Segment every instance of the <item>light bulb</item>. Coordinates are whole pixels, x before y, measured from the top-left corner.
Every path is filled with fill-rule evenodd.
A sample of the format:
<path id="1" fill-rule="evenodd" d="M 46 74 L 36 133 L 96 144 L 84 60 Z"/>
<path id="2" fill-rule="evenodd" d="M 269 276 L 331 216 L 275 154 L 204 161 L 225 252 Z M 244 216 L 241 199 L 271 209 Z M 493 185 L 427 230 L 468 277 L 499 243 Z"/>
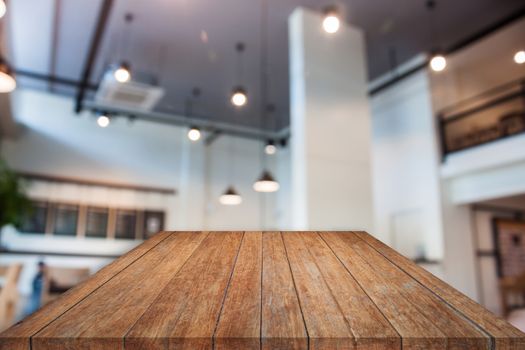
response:
<path id="1" fill-rule="evenodd" d="M 191 141 L 195 141 L 194 142 L 199 140 L 201 136 L 200 130 L 198 128 L 194 127 L 192 127 L 188 132 L 188 137 Z"/>
<path id="2" fill-rule="evenodd" d="M 104 115 L 100 115 L 97 119 L 97 123 L 99 127 L 104 128 L 106 128 L 110 123 L 110 118 Z"/>
<path id="3" fill-rule="evenodd" d="M 5 2 L 2 0 L 0 0 L 0 18 L 2 18 L 5 14 L 7 10 Z"/>
<path id="4" fill-rule="evenodd" d="M 115 80 L 121 83 L 125 83 L 129 81 L 131 77 L 130 69 L 128 64 L 124 63 L 122 63 L 114 72 L 114 76 Z"/>
<path id="5" fill-rule="evenodd" d="M 265 147 L 265 153 L 268 155 L 274 155 L 276 153 L 277 149 L 273 142 L 269 142 Z"/>
<path id="6" fill-rule="evenodd" d="M 8 72 L 4 72 L 0 70 L 0 93 L 8 93 L 13 91 L 16 87 L 16 80 Z"/>
<path id="7" fill-rule="evenodd" d="M 436 72 L 440 72 L 444 70 L 446 68 L 447 64 L 446 58 L 444 56 L 440 55 L 436 55 L 431 59 L 430 64 L 431 69 Z"/>
<path id="8" fill-rule="evenodd" d="M 336 14 L 332 13 L 328 13 L 323 20 L 322 24 L 323 28 L 327 33 L 331 34 L 335 33 L 339 30 L 340 26 L 340 20 Z"/>
<path id="9" fill-rule="evenodd" d="M 517 52 L 516 53 L 514 56 L 514 60 L 517 64 L 521 64 L 525 63 L 525 51 L 523 50 L 521 50 Z"/>
<path id="10" fill-rule="evenodd" d="M 236 106 L 239 107 L 244 106 L 247 102 L 247 96 L 245 90 L 239 87 L 235 89 L 234 90 L 231 97 L 231 103 Z"/>
<path id="11" fill-rule="evenodd" d="M 272 176 L 268 171 L 264 171 L 262 175 L 253 185 L 253 189 L 258 192 L 265 192 L 267 193 L 271 192 L 275 192 L 279 190 L 279 184 Z"/>

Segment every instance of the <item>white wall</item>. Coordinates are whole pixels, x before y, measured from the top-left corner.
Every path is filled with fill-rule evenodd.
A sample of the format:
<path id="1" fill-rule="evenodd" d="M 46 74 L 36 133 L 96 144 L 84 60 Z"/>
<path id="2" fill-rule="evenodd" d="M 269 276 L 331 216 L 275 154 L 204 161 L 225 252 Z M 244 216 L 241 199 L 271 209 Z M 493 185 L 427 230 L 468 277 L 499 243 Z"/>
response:
<path id="1" fill-rule="evenodd" d="M 94 116 L 86 112 L 80 115 L 73 114 L 73 99 L 31 90 L 18 89 L 14 94 L 13 107 L 16 120 L 23 125 L 25 130 L 19 138 L 3 141 L 2 154 L 12 168 L 19 171 L 108 182 L 177 189 L 176 196 L 138 193 L 133 191 L 97 188 L 86 189 L 81 186 L 57 184 L 38 184 L 28 190 L 39 198 L 70 200 L 86 204 L 103 205 L 113 204 L 129 207 L 165 209 L 167 213 L 166 228 L 171 230 L 192 229 L 257 229 L 276 226 L 275 210 L 262 210 L 273 206 L 278 194 L 259 194 L 253 191 L 252 184 L 261 173 L 260 158 L 262 147 L 260 142 L 238 138 L 220 137 L 211 146 L 205 147 L 202 142 L 191 143 L 186 136 L 187 129 L 142 121 L 130 123 L 125 119 L 115 119 L 108 128 L 102 129 L 96 125 Z M 218 202 L 218 198 L 230 181 L 228 176 L 232 161 L 235 165 L 233 183 L 238 191 L 243 195 L 243 203 L 236 207 L 223 207 Z M 286 158 L 280 166 L 275 158 L 268 161 L 271 171 L 281 168 L 281 173 L 287 173 Z M 268 213 L 263 221 L 261 214 Z"/>
<path id="2" fill-rule="evenodd" d="M 170 230 L 252 230 L 287 227 L 289 220 L 289 150 L 280 148 L 277 154 L 267 160 L 267 166 L 276 176 L 279 181 L 282 176 L 281 190 L 275 194 L 258 194 L 251 187 L 261 172 L 262 142 L 222 136 L 207 148 L 202 142 L 191 143 L 186 136 L 187 129 L 140 121 L 131 124 L 125 119 L 114 120 L 108 128 L 103 129 L 96 126 L 95 117 L 88 113 L 74 115 L 72 98 L 30 90 L 18 89 L 13 95 L 13 111 L 16 119 L 23 127 L 23 131 L 16 139 L 4 139 L 0 149 L 3 157 L 13 169 L 18 171 L 115 183 L 176 189 L 177 195 L 169 195 L 103 187 L 35 181 L 28 184 L 28 194 L 37 199 L 124 208 L 165 210 L 166 214 L 165 229 Z M 10 231 L 4 235 L 3 242 L 12 249 L 28 251 L 106 255 L 120 255 L 136 245 L 137 241 L 89 238 L 54 237 L 50 235 L 27 235 Z M 6 254 L 0 257 L 0 264 L 23 262 L 25 267 L 19 289 L 25 294 L 30 293 L 30 282 L 36 270 L 36 264 L 43 256 Z M 102 257 L 65 257 L 45 255 L 47 265 L 82 267 L 89 267 L 93 273 L 113 259 Z M 243 197 L 243 204 L 233 207 L 219 205 L 218 198 L 231 183 Z"/>
<path id="3" fill-rule="evenodd" d="M 443 256 L 443 232 L 440 201 L 438 154 L 428 75 L 423 71 L 375 95 L 372 99 L 372 147 L 375 229 L 377 235 L 383 240 L 391 244 L 402 253 L 413 258 L 423 246 L 427 258 L 441 260 Z"/>

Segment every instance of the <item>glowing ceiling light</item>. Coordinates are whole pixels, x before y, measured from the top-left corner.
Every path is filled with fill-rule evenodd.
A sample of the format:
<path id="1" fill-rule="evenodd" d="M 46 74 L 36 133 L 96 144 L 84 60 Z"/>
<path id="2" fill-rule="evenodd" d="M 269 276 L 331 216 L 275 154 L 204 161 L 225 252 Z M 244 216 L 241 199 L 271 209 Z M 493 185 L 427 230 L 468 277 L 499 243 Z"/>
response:
<path id="1" fill-rule="evenodd" d="M 233 90 L 231 98 L 231 103 L 236 106 L 240 107 L 244 106 L 247 102 L 247 97 L 246 92 L 242 87 L 238 87 Z"/>
<path id="2" fill-rule="evenodd" d="M 519 50 L 521 51 L 516 52 L 514 56 L 514 59 L 515 63 L 520 64 L 521 64 L 525 63 L 525 51 L 523 50 Z"/>
<path id="3" fill-rule="evenodd" d="M 227 190 L 220 196 L 219 200 L 221 204 L 226 205 L 238 205 L 242 203 L 242 198 L 235 190 L 232 186 L 231 186 L 227 188 Z"/>
<path id="4" fill-rule="evenodd" d="M 106 128 L 110 123 L 110 119 L 108 116 L 104 115 L 101 115 L 97 118 L 97 122 L 98 126 L 102 128 Z"/>
<path id="5" fill-rule="evenodd" d="M 275 192 L 279 190 L 279 184 L 268 171 L 263 171 L 263 173 L 259 179 L 253 184 L 253 189 L 258 192 Z"/>
<path id="6" fill-rule="evenodd" d="M 187 134 L 189 139 L 194 142 L 199 140 L 201 136 L 201 134 L 200 130 L 196 127 L 191 127 Z"/>
<path id="7" fill-rule="evenodd" d="M 431 69 L 435 72 L 439 72 L 443 71 L 446 67 L 447 66 L 447 62 L 445 57 L 441 55 L 435 55 L 430 61 L 430 65 Z"/>
<path id="8" fill-rule="evenodd" d="M 265 153 L 268 155 L 274 155 L 276 153 L 277 149 L 273 142 L 273 141 L 269 140 L 265 147 Z"/>
<path id="9" fill-rule="evenodd" d="M 11 73 L 11 72 L 7 64 L 1 62 L 1 57 L 0 60 L 0 93 L 8 93 L 13 91 L 16 87 L 16 81 Z"/>
<path id="10" fill-rule="evenodd" d="M 129 64 L 128 64 L 124 62 L 113 72 L 115 80 L 121 83 L 125 83 L 129 81 L 131 77 L 130 69 Z"/>
<path id="11" fill-rule="evenodd" d="M 340 26 L 340 21 L 338 17 L 334 15 L 329 15 L 324 18 L 323 23 L 323 28 L 326 32 L 331 34 L 335 33 L 339 30 Z"/>
<path id="12" fill-rule="evenodd" d="M 0 0 L 0 18 L 2 18 L 5 14 L 7 10 L 5 2 L 2 0 Z"/>

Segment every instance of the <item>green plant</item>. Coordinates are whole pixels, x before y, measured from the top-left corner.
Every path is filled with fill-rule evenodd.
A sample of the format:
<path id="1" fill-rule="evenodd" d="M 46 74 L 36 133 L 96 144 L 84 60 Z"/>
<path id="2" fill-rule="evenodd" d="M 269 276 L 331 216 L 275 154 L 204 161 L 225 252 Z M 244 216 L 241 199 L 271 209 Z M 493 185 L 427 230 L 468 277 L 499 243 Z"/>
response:
<path id="1" fill-rule="evenodd" d="M 4 226 L 10 224 L 15 225 L 19 225 L 24 216 L 31 210 L 31 205 L 29 200 L 25 194 L 24 188 L 19 176 L 8 168 L 6 163 L 0 159 L 0 229 Z"/>

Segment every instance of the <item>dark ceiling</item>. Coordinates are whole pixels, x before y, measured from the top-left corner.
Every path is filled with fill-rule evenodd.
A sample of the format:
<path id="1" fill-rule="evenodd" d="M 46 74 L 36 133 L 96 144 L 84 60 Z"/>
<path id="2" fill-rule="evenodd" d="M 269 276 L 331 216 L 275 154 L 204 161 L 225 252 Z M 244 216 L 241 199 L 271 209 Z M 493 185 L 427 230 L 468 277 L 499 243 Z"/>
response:
<path id="1" fill-rule="evenodd" d="M 135 70 L 156 76 L 159 83 L 168 91 L 157 109 L 175 114 L 184 111 L 185 102 L 194 87 L 199 87 L 203 92 L 194 108 L 194 113 L 212 120 L 249 126 L 279 129 L 289 124 L 288 51 L 287 18 L 296 6 L 303 6 L 319 12 L 335 1 L 317 0 L 268 0 L 269 12 L 269 101 L 277 105 L 273 117 L 261 123 L 259 102 L 260 68 L 260 25 L 261 1 L 241 0 L 115 0 L 91 79 L 96 84 L 107 66 L 122 59 L 129 60 Z M 351 25 L 361 28 L 366 35 L 369 77 L 373 79 L 388 71 L 394 62 L 401 63 L 436 46 L 445 48 L 520 10 L 524 5 L 523 0 L 438 0 L 434 16 L 436 43 L 430 41 L 429 15 L 425 7 L 425 0 L 348 0 L 334 2 Z M 101 1 L 71 0 L 18 0 L 10 2 L 11 57 L 17 69 L 49 74 L 75 80 L 80 79 Z M 232 87 L 237 84 L 237 58 L 234 46 L 239 40 L 247 44 L 243 62 L 244 78 L 242 82 L 249 91 L 250 103 L 240 111 L 230 106 L 229 95 Z M 124 35 L 124 15 L 131 12 L 135 18 L 128 28 L 128 34 Z M 53 84 L 54 91 L 70 94 L 74 93 L 73 89 Z M 21 85 L 39 85 L 47 89 L 51 86 L 24 78 Z"/>

